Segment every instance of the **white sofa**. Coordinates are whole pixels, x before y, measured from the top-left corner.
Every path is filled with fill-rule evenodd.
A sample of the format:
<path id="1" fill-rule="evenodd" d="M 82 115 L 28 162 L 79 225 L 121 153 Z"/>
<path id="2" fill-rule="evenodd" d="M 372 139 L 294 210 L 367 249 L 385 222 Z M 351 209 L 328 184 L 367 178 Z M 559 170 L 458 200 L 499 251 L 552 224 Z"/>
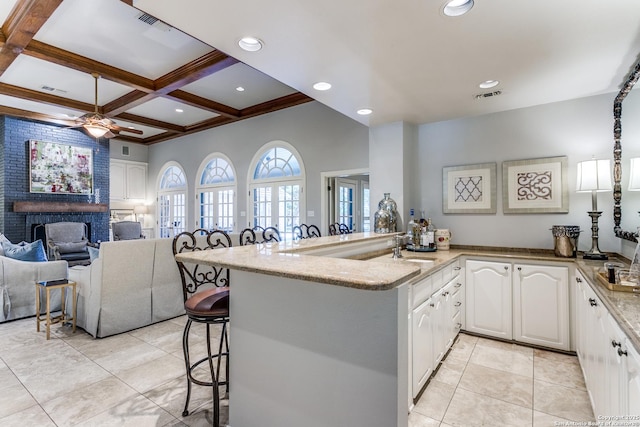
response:
<path id="1" fill-rule="evenodd" d="M 124 332 L 184 314 L 184 305 L 180 275 L 172 252 L 172 239 L 143 239 L 141 240 L 111 241 L 101 243 L 98 257 L 88 266 L 76 266 L 69 268 L 69 279 L 78 283 L 78 317 L 77 324 L 95 337 L 104 337 Z"/>
<path id="2" fill-rule="evenodd" d="M 35 282 L 39 281 L 63 279 L 67 277 L 67 269 L 68 265 L 66 261 L 33 262 L 17 260 L 0 255 L 0 322 L 18 319 L 35 315 Z M 52 311 L 60 308 L 60 290 L 54 290 L 51 295 Z"/>

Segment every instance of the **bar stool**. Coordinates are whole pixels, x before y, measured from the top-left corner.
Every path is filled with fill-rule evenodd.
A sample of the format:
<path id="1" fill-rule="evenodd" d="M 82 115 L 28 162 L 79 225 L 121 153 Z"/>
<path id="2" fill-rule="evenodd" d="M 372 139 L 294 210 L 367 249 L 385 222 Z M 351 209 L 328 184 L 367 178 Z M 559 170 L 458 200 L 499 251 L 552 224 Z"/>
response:
<path id="1" fill-rule="evenodd" d="M 252 244 L 256 244 L 274 242 L 280 242 L 280 235 L 277 229 L 273 227 L 266 227 L 256 226 L 253 228 L 247 228 L 241 231 L 239 240 L 240 246 L 243 246 Z"/>
<path id="2" fill-rule="evenodd" d="M 297 226 L 294 226 L 292 231 L 293 235 L 293 239 L 294 241 L 302 239 L 321 237 L 320 229 L 315 225 L 301 224 Z"/>
<path id="3" fill-rule="evenodd" d="M 183 347 L 187 379 L 187 396 L 182 416 L 189 415 L 188 407 L 191 394 L 192 383 L 203 386 L 210 386 L 213 390 L 213 412 L 214 426 L 219 427 L 219 386 L 224 385 L 228 394 L 229 386 L 229 346 L 227 332 L 227 325 L 229 321 L 229 270 L 225 268 L 180 262 L 176 261 L 180 272 L 183 290 L 184 303 L 187 319 L 183 335 Z M 231 247 L 231 239 L 223 230 L 212 230 L 198 229 L 193 232 L 183 232 L 175 236 L 173 242 L 173 250 L 174 256 L 179 253 L 213 249 Z M 192 363 L 189 354 L 189 332 L 194 321 L 206 325 L 206 334 L 207 356 Z M 204 362 L 208 362 L 211 377 L 211 381 L 205 381 L 195 378 L 193 374 L 195 369 Z M 221 331 L 217 353 L 212 353 L 210 325 L 221 325 Z M 225 369 L 225 381 L 219 381 L 222 357 L 226 358 Z M 214 358 L 217 365 L 214 370 Z"/>

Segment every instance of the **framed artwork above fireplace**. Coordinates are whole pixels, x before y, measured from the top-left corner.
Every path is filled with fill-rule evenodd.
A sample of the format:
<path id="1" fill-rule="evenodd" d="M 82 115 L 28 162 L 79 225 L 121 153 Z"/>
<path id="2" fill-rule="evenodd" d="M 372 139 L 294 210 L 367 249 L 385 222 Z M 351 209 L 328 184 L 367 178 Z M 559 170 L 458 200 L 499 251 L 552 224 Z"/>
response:
<path id="1" fill-rule="evenodd" d="M 92 149 L 78 146 L 34 140 L 29 140 L 30 174 L 30 193 L 48 193 L 88 195 L 93 194 L 93 168 Z"/>

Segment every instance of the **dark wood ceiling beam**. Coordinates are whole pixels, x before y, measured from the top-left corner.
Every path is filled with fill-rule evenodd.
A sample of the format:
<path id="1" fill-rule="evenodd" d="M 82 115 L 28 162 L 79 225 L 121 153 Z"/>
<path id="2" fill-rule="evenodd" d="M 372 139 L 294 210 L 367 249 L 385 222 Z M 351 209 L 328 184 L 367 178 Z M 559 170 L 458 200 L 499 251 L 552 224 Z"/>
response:
<path id="1" fill-rule="evenodd" d="M 142 91 L 134 90 L 108 103 L 103 106 L 103 114 L 108 115 L 117 115 L 137 106 L 141 105 L 157 97 L 156 93 L 147 93 Z"/>
<path id="2" fill-rule="evenodd" d="M 134 89 L 148 93 L 153 92 L 155 88 L 153 80 L 138 75 L 109 65 L 62 49 L 34 40 L 33 39 L 25 49 L 23 53 L 36 58 L 50 62 L 88 74 L 96 72 L 103 78 L 121 84 L 128 86 Z"/>
<path id="3" fill-rule="evenodd" d="M 19 98 L 36 102 L 40 102 L 59 107 L 63 107 L 88 112 L 94 112 L 94 105 L 87 103 L 57 96 L 33 90 L 15 86 L 4 83 L 0 83 L 0 94 Z"/>
<path id="4" fill-rule="evenodd" d="M 314 100 L 314 99 L 300 92 L 295 92 L 295 93 L 249 107 L 245 108 L 240 111 L 240 115 L 242 119 L 256 116 L 276 111 L 309 102 Z"/>
<path id="5" fill-rule="evenodd" d="M 129 113 L 121 113 L 113 118 L 118 118 L 123 120 L 132 122 L 156 128 L 166 130 L 170 130 L 179 133 L 185 132 L 185 128 L 183 126 L 177 125 L 170 123 L 141 116 Z"/>
<path id="6" fill-rule="evenodd" d="M 191 106 L 195 107 L 219 114 L 223 116 L 236 119 L 240 117 L 240 111 L 231 107 L 199 96 L 182 90 L 175 90 L 163 96 L 165 98 L 169 98 Z"/>
<path id="7" fill-rule="evenodd" d="M 48 115 L 15 108 L 6 106 L 0 106 L 0 115 L 6 115 L 19 118 L 24 118 L 42 121 L 58 125 L 69 126 L 74 126 L 76 123 L 72 120 L 67 120 L 61 119 Z"/>
<path id="8" fill-rule="evenodd" d="M 239 62 L 238 60 L 223 53 L 217 50 L 213 50 L 199 58 L 184 65 L 174 70 L 155 80 L 155 85 L 156 91 L 160 94 L 166 94 L 175 90 L 179 89 L 188 84 L 201 79 L 207 76 L 224 69 Z"/>
<path id="9" fill-rule="evenodd" d="M 0 75 L 4 73 L 17 57 L 26 47 L 30 43 L 37 32 L 62 2 L 62 0 L 19 0 L 14 7 L 2 26 L 2 32 L 5 37 L 5 41 L 0 51 Z"/>

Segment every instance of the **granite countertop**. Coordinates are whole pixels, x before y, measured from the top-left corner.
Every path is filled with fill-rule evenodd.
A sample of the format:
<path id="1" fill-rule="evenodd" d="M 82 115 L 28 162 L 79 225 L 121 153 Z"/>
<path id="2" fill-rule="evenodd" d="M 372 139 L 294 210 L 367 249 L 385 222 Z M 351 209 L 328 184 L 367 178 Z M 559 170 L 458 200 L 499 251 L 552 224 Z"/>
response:
<path id="1" fill-rule="evenodd" d="M 491 248 L 452 246 L 449 251 L 419 252 L 402 251 L 403 258 L 395 260 L 391 257 L 391 249 L 381 250 L 362 259 L 356 256 L 351 259 L 335 258 L 310 254 L 312 250 L 390 238 L 388 234 L 357 233 L 346 235 L 331 236 L 294 242 L 285 242 L 228 248 L 223 250 L 205 251 L 181 254 L 175 257 L 181 261 L 220 266 L 232 269 L 279 276 L 365 290 L 382 291 L 392 289 L 406 282 L 413 283 L 437 271 L 462 256 L 548 262 L 574 263 L 629 338 L 636 350 L 640 351 L 640 293 L 610 291 L 601 284 L 596 276 L 599 269 L 603 267 L 603 261 L 591 261 L 580 258 L 566 258 L 556 257 L 551 250 L 530 250 L 515 248 Z M 420 263 L 408 262 L 409 258 L 426 259 L 434 261 L 421 268 Z M 621 257 L 608 260 L 629 264 L 628 260 Z"/>

